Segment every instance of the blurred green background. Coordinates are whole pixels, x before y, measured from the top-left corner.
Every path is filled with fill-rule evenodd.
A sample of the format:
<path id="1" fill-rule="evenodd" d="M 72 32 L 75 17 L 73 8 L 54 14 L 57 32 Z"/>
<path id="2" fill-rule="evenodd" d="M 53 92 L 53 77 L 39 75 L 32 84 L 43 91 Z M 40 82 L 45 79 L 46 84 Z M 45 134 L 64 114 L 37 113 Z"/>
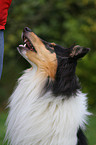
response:
<path id="1" fill-rule="evenodd" d="M 70 47 L 73 43 L 77 44 L 82 45 L 82 46 L 91 48 L 91 50 L 88 55 L 86 55 L 83 59 L 78 62 L 77 70 L 77 74 L 80 80 L 82 87 L 82 91 L 88 93 L 88 100 L 89 108 L 91 108 L 95 115 L 96 113 L 96 106 L 95 108 L 96 102 L 96 1 L 94 0 L 38 0 L 13 0 L 10 8 L 5 32 L 4 31 L 5 37 L 5 43 L 4 62 L 4 66 L 3 71 L 2 78 L 0 81 L 0 111 L 6 111 L 5 107 L 9 97 L 11 94 L 18 78 L 22 73 L 22 71 L 30 66 L 18 53 L 16 47 L 20 44 L 22 43 L 21 36 L 24 27 L 28 27 L 32 29 L 35 33 L 43 39 L 50 42 L 54 42 L 59 44 L 65 47 Z M 91 124 L 93 125 L 92 132 L 95 128 L 96 131 L 96 123 L 95 123 Z M 92 145 L 96 145 L 96 140 L 91 144 Z M 96 137 L 96 133 L 95 131 L 92 135 Z M 96 120 L 92 121 L 96 122 Z M 94 139 L 89 139 L 92 140 Z"/>

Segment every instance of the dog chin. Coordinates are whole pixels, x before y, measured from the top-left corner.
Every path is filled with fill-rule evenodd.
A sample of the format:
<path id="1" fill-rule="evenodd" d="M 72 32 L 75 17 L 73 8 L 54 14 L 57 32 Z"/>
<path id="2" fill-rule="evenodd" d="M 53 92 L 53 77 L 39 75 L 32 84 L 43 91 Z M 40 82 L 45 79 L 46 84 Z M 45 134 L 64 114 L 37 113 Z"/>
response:
<path id="1" fill-rule="evenodd" d="M 29 60 L 27 56 L 26 55 L 26 50 L 24 49 L 20 49 L 18 46 L 17 48 L 18 52 L 31 64 L 33 68 L 37 68 L 36 64 L 35 64 Z"/>
<path id="2" fill-rule="evenodd" d="M 26 59 L 28 59 L 26 55 L 26 50 L 24 49 L 20 49 L 18 46 L 17 48 L 18 52 Z"/>

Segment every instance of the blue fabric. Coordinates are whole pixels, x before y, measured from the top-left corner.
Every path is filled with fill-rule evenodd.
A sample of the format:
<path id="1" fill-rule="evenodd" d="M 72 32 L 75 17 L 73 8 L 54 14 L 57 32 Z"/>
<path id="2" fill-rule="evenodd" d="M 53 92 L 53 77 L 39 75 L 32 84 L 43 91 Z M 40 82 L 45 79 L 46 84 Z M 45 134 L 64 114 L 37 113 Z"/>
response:
<path id="1" fill-rule="evenodd" d="M 2 71 L 3 65 L 3 61 L 4 49 L 4 30 L 0 30 L 0 80 L 1 78 Z"/>

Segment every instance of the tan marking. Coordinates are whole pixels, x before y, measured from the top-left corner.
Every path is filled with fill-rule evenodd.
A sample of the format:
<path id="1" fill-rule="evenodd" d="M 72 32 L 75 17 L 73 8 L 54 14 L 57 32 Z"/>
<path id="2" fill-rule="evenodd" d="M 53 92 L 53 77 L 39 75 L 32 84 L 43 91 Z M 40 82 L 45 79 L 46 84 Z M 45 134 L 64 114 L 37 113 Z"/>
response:
<path id="1" fill-rule="evenodd" d="M 52 46 L 56 46 L 56 44 L 54 42 L 50 44 L 54 45 Z"/>
<path id="2" fill-rule="evenodd" d="M 38 71 L 42 71 L 43 74 L 44 72 L 44 75 L 49 76 L 53 79 L 55 78 L 55 76 L 57 68 L 57 61 L 56 54 L 54 53 L 52 53 L 48 50 L 47 50 L 45 46 L 42 42 L 39 37 L 32 32 L 31 32 L 27 34 L 28 39 L 30 39 L 30 40 L 34 46 L 37 52 L 37 53 L 30 51 L 30 50 L 26 52 L 26 56 L 27 56 L 29 60 L 36 64 L 38 68 Z"/>

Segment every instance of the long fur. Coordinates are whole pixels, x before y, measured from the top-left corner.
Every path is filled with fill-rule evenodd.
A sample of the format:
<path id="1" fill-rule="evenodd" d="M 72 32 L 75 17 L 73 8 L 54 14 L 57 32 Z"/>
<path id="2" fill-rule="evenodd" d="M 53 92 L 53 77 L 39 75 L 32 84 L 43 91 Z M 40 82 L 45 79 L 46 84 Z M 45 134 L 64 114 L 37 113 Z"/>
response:
<path id="1" fill-rule="evenodd" d="M 19 45 L 18 49 L 20 54 L 32 65 L 32 68 L 25 71 L 23 75 L 19 78 L 17 86 L 9 100 L 9 114 L 7 120 L 7 125 L 6 140 L 7 138 L 10 145 L 88 145 L 85 136 L 82 131 L 85 127 L 87 117 L 90 113 L 87 112 L 87 102 L 86 95 L 80 91 L 80 86 L 79 81 L 75 73 L 78 59 L 84 56 L 89 50 L 89 48 L 85 48 L 78 45 L 74 46 L 70 48 L 65 48 L 58 45 L 54 43 L 50 43 L 45 41 L 41 39 L 28 28 L 24 28 L 22 36 L 25 45 Z"/>
<path id="2" fill-rule="evenodd" d="M 63 100 L 62 96 L 55 97 L 55 100 L 53 94 L 50 90 L 46 93 L 42 92 L 47 80 L 46 79 L 42 73 L 36 73 L 36 70 L 32 69 L 30 69 L 25 72 L 18 81 L 18 83 L 17 87 L 14 92 L 10 98 L 10 105 L 9 103 L 10 110 L 7 121 L 7 125 L 8 125 L 6 137 L 9 138 L 9 143 L 12 145 L 76 145 L 78 141 L 77 136 L 77 132 L 79 128 L 79 127 L 84 128 L 84 124 L 86 123 L 86 118 L 89 113 L 87 111 L 87 104 L 86 95 L 78 91 L 77 95 L 75 96 L 70 97 L 69 99 Z"/>

